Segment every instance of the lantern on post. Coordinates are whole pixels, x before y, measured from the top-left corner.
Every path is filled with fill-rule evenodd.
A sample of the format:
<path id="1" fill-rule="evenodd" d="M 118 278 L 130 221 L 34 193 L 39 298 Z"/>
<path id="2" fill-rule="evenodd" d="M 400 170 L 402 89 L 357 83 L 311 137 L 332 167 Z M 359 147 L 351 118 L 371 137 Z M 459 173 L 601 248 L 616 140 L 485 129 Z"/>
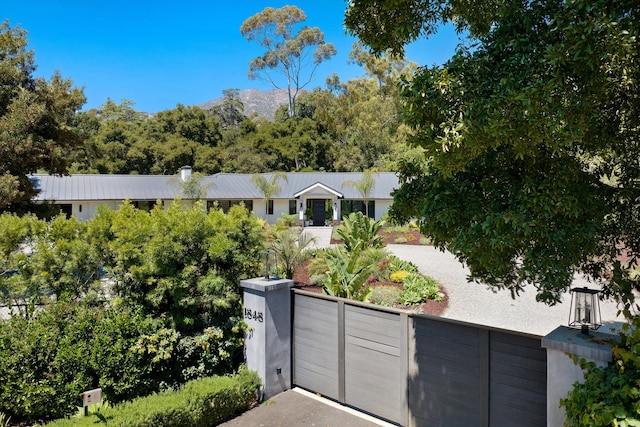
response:
<path id="1" fill-rule="evenodd" d="M 263 276 L 265 280 L 270 280 L 273 276 L 273 278 L 277 278 L 277 274 L 278 270 L 276 252 L 272 250 L 266 250 L 260 252 L 264 268 L 264 272 Z"/>
<path id="2" fill-rule="evenodd" d="M 601 325 L 601 315 L 598 295 L 600 291 L 583 287 L 576 287 L 571 290 L 572 296 L 569 322 L 569 326 L 574 327 L 580 327 L 581 331 L 580 336 L 585 337 L 590 337 L 589 329 L 597 330 Z"/>

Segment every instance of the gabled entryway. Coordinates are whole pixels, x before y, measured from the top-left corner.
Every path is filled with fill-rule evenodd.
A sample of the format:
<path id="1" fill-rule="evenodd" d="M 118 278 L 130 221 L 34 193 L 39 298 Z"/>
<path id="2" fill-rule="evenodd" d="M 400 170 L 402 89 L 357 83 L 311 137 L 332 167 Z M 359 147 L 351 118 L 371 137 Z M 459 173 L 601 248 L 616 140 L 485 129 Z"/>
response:
<path id="1" fill-rule="evenodd" d="M 304 211 L 300 212 L 301 218 L 309 221 L 308 225 L 319 226 L 324 226 L 327 221 L 337 221 L 339 217 L 339 205 L 338 200 L 344 197 L 342 193 L 334 189 L 319 182 L 302 189 L 294 194 L 294 197 L 301 200 L 300 206 L 304 207 Z"/>

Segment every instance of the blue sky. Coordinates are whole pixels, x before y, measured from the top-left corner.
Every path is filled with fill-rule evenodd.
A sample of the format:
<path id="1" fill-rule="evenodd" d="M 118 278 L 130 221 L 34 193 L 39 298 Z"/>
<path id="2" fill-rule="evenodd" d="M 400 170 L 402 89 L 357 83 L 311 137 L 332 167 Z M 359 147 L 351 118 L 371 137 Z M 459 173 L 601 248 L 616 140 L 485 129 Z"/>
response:
<path id="1" fill-rule="evenodd" d="M 225 88 L 270 90 L 271 86 L 261 80 L 249 80 L 247 74 L 249 61 L 263 52 L 258 43 L 245 41 L 239 29 L 244 20 L 267 7 L 280 7 L 290 4 L 300 7 L 307 15 L 306 25 L 319 27 L 325 34 L 325 40 L 334 43 L 338 52 L 335 57 L 321 65 L 308 89 L 319 86 L 324 87 L 325 78 L 335 72 L 343 81 L 362 76 L 364 70 L 347 62 L 354 38 L 346 35 L 343 26 L 343 17 L 347 2 L 343 0 L 266 1 L 258 0 L 188 0 L 180 1 L 157 0 L 153 1 L 139 0 L 2 0 L 1 11 L 12 27 L 18 26 L 28 31 L 29 47 L 34 50 L 38 76 L 50 77 L 56 69 L 76 86 L 83 87 L 87 102 L 83 109 L 98 107 L 110 98 L 117 102 L 131 99 L 138 111 L 155 112 L 173 108 L 178 104 L 195 105 L 220 97 Z M 454 31 L 446 26 L 436 35 L 407 47 L 407 58 L 421 65 L 441 64 L 450 57 L 459 41 Z"/>

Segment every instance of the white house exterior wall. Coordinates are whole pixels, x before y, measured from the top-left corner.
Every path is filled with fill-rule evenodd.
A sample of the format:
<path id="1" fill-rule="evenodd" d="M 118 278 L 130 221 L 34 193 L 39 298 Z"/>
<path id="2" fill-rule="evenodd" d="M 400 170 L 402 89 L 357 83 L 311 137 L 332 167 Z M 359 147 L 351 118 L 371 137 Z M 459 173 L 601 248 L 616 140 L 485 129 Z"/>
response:
<path id="1" fill-rule="evenodd" d="M 66 201 L 56 201 L 55 204 L 60 205 L 70 204 L 72 207 L 72 215 L 77 218 L 84 221 L 91 219 L 96 215 L 97 211 L 100 206 L 106 206 L 110 209 L 115 210 L 119 209 L 124 201 L 72 201 L 74 202 Z M 162 201 L 165 211 L 175 201 L 171 200 L 166 200 Z M 188 206 L 190 202 L 184 200 L 180 202 L 183 205 Z"/>
<path id="2" fill-rule="evenodd" d="M 270 222 L 275 223 L 276 219 L 282 217 L 283 214 L 288 216 L 289 212 L 289 199 L 274 199 L 274 213 L 270 217 Z M 264 200 L 262 204 L 264 205 Z"/>
<path id="3" fill-rule="evenodd" d="M 375 220 L 378 221 L 387 213 L 393 202 L 393 200 L 375 200 Z"/>
<path id="4" fill-rule="evenodd" d="M 327 200 L 327 207 L 333 204 L 335 211 L 329 210 L 326 220 L 336 220 L 342 217 L 340 200 L 362 200 L 361 195 L 345 182 L 354 182 L 360 180 L 363 173 L 347 172 L 292 172 L 287 174 L 288 180 L 281 182 L 281 191 L 273 200 L 273 214 L 267 215 L 264 200 L 252 180 L 254 175 L 248 174 L 230 174 L 222 173 L 203 178 L 203 185 L 207 185 L 207 192 L 203 199 L 207 201 L 224 200 L 251 200 L 253 204 L 253 211 L 256 216 L 274 222 L 284 214 L 289 214 L 289 200 L 296 200 L 296 212 L 300 219 L 311 204 L 308 200 Z M 33 174 L 30 178 L 40 192 L 34 200 L 44 202 L 51 202 L 61 205 L 71 205 L 71 214 L 83 220 L 93 217 L 99 205 L 106 205 L 113 209 L 117 209 L 125 198 L 135 201 L 162 199 L 166 210 L 180 192 L 175 186 L 168 183 L 170 177 L 162 175 L 113 175 L 81 174 L 62 177 L 44 174 Z M 392 203 L 390 195 L 399 184 L 397 176 L 392 173 L 375 173 L 376 183 L 371 199 L 375 201 L 375 215 L 378 220 L 387 212 Z M 182 204 L 190 205 L 190 201 L 186 200 Z M 267 178 L 272 175 L 265 173 Z"/>

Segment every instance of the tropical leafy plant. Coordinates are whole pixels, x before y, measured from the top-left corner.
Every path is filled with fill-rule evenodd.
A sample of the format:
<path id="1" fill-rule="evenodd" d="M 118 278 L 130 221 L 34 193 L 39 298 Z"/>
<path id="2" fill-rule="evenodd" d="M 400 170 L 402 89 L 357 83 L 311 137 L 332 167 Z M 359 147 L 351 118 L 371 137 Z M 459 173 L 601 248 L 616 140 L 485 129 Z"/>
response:
<path id="1" fill-rule="evenodd" d="M 368 248 L 380 248 L 384 247 L 383 239 L 378 233 L 382 227 L 382 223 L 368 218 L 361 213 L 357 212 L 351 214 L 343 220 L 342 224 L 335 231 L 340 237 L 344 244 L 346 251 L 352 254 L 360 252 Z"/>
<path id="2" fill-rule="evenodd" d="M 369 299 L 370 293 L 370 286 L 366 283 L 372 269 L 371 265 L 358 266 L 358 255 L 350 254 L 343 248 L 338 247 L 325 252 L 325 259 L 327 270 L 322 279 L 323 288 L 326 294 L 333 296 L 351 299 L 359 301 L 365 301 Z"/>

